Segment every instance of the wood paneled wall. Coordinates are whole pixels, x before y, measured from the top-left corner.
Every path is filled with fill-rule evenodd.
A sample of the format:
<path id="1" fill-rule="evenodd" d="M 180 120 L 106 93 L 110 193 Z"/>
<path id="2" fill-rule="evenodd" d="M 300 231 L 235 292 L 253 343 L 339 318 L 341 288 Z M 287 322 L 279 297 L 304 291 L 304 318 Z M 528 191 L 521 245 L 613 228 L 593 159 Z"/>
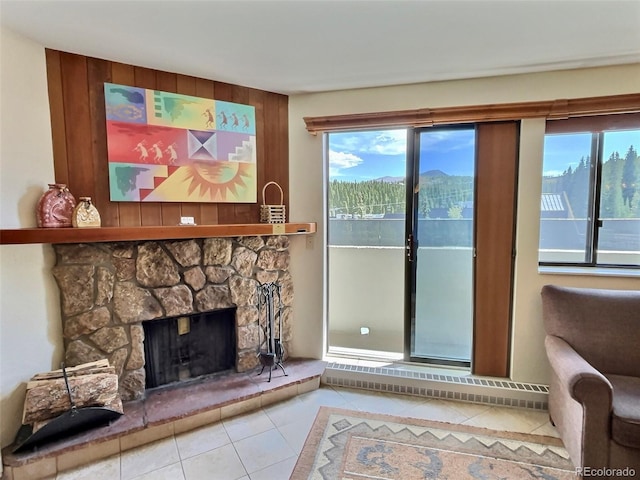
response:
<path id="1" fill-rule="evenodd" d="M 259 223 L 259 206 L 262 202 L 262 188 L 268 181 L 276 181 L 284 190 L 284 203 L 289 211 L 288 152 L 288 96 L 230 84 L 130 65 L 47 49 L 46 54 L 48 83 L 52 128 L 55 182 L 67 184 L 74 197 L 90 196 L 100 212 L 103 226 L 121 227 L 176 225 L 182 216 L 193 216 L 198 225 Z M 109 198 L 108 166 L 103 82 L 133 86 L 251 105 L 255 107 L 256 120 L 257 168 L 258 204 L 207 203 L 158 203 L 111 202 Z M 270 187 L 267 191 L 267 204 L 278 204 L 280 199 L 276 188 Z"/>

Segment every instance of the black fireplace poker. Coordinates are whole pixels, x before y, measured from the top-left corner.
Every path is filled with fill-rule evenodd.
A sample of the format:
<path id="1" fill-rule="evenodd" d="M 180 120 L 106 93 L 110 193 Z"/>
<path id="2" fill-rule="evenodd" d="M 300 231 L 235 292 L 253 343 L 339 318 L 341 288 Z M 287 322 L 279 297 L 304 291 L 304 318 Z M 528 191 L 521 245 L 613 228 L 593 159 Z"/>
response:
<path id="1" fill-rule="evenodd" d="M 286 377 L 287 374 L 283 366 L 283 361 L 285 352 L 281 339 L 283 328 L 283 310 L 281 298 L 281 285 L 274 282 L 261 284 L 257 287 L 258 295 L 259 318 L 261 335 L 259 341 L 259 350 L 258 355 L 262 368 L 258 375 L 261 375 L 267 366 L 269 369 L 269 382 L 271 381 L 272 371 L 275 368 L 280 368 Z M 278 336 L 276 336 L 275 327 L 276 318 L 278 322 Z M 264 318 L 262 313 L 264 310 Z"/>

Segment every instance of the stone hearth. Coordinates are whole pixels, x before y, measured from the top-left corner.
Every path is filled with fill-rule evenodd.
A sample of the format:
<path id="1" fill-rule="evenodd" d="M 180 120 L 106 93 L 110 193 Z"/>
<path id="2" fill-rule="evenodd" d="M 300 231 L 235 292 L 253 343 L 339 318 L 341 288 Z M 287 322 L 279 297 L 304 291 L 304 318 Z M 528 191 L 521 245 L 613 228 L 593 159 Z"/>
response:
<path id="1" fill-rule="evenodd" d="M 285 236 L 217 238 L 174 241 L 122 242 L 85 244 L 53 245 L 58 259 L 52 271 L 61 292 L 61 305 L 66 365 L 70 366 L 105 358 L 116 367 L 119 377 L 120 393 L 123 401 L 143 398 L 145 390 L 144 337 L 142 322 L 236 306 L 236 371 L 241 372 L 252 370 L 258 363 L 257 352 L 259 348 L 259 315 L 256 288 L 259 283 L 278 282 L 282 285 L 283 321 L 282 341 L 287 352 L 289 344 L 293 294 L 293 285 L 289 269 L 289 239 Z"/>

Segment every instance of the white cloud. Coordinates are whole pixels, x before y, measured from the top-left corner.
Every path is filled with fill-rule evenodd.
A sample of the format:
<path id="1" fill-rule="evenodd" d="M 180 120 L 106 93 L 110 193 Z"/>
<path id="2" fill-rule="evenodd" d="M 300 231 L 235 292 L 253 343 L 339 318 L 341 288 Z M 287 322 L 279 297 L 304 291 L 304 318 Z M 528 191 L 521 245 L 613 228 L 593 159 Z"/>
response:
<path id="1" fill-rule="evenodd" d="M 337 133 L 331 135 L 331 146 L 337 149 L 358 154 L 400 155 L 404 154 L 406 150 L 406 129 L 395 129 L 393 130 L 359 131 L 360 132 Z"/>
<path id="2" fill-rule="evenodd" d="M 466 131 L 456 130 L 429 130 L 427 135 L 421 136 L 421 149 L 425 149 L 436 150 L 442 152 L 446 152 L 464 149 L 473 146 L 475 142 L 475 133 L 471 130 Z M 455 140 L 453 143 L 451 139 Z"/>
<path id="3" fill-rule="evenodd" d="M 406 146 L 407 142 L 406 137 L 406 130 L 390 130 L 388 131 L 380 131 L 375 137 L 371 146 L 371 151 L 384 155 L 398 155 L 406 153 Z"/>
<path id="4" fill-rule="evenodd" d="M 329 173 L 331 177 L 341 175 L 341 170 L 351 168 L 360 165 L 363 161 L 363 159 L 351 153 L 341 152 L 330 150 L 329 153 Z"/>

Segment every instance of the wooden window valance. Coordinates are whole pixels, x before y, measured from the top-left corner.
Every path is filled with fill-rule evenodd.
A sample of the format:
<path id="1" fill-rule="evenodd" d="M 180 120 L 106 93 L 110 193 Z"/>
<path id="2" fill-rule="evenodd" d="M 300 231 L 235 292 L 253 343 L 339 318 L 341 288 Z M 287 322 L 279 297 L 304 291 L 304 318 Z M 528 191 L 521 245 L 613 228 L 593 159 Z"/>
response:
<path id="1" fill-rule="evenodd" d="M 314 135 L 320 132 L 326 132 L 387 127 L 419 127 L 449 124 L 516 120 L 528 118 L 566 119 L 566 118 L 609 114 L 640 113 L 640 93 L 610 96 L 501 104 L 435 108 L 423 108 L 408 110 L 310 117 L 304 117 L 307 131 Z"/>
<path id="2" fill-rule="evenodd" d="M 640 113 L 624 113 L 624 114 L 575 117 L 571 118 L 548 121 L 546 125 L 546 134 L 567 133 L 592 132 L 602 132 L 619 130 L 640 129 Z"/>

